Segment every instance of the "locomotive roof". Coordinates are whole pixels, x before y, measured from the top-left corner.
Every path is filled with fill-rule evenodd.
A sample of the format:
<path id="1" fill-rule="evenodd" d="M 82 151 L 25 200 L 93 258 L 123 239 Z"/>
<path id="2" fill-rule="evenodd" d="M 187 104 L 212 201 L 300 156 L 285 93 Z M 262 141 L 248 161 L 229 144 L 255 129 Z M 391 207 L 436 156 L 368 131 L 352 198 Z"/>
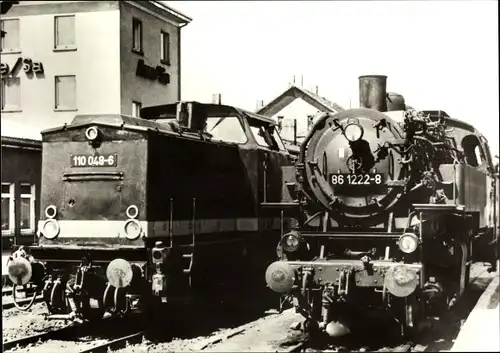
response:
<path id="1" fill-rule="evenodd" d="M 98 114 L 76 115 L 71 123 L 41 131 L 42 135 L 68 128 L 77 127 L 84 125 L 95 124 L 141 129 L 148 128 L 164 131 L 172 131 L 169 125 L 154 121 L 153 119 L 170 118 L 176 118 L 177 103 L 168 104 L 148 107 L 141 109 L 141 115 L 144 117 L 134 117 L 122 114 Z M 208 116 L 215 116 L 219 117 L 228 116 L 232 114 L 244 114 L 250 121 L 251 119 L 262 121 L 274 126 L 277 125 L 275 121 L 271 119 L 236 107 L 224 105 L 193 102 L 193 103 L 203 105 L 208 112 Z"/>
<path id="2" fill-rule="evenodd" d="M 251 119 L 263 121 L 272 125 L 276 125 L 276 123 L 273 119 L 232 106 L 219 104 L 207 103 L 202 103 L 195 101 L 182 101 L 185 103 L 191 103 L 202 106 L 207 112 L 209 116 L 227 116 L 236 113 L 242 113 L 246 115 Z M 177 105 L 179 102 L 167 104 L 147 107 L 141 109 L 141 117 L 145 120 L 163 118 L 175 118 L 177 111 Z"/>
<path id="3" fill-rule="evenodd" d="M 158 123 L 153 121 L 149 121 L 144 119 L 121 114 L 90 114 L 86 115 L 76 115 L 71 123 L 43 130 L 41 133 L 43 135 L 47 133 L 58 131 L 66 128 L 77 127 L 90 124 L 98 124 L 112 126 L 119 126 L 138 127 L 168 130 L 168 125 Z"/>

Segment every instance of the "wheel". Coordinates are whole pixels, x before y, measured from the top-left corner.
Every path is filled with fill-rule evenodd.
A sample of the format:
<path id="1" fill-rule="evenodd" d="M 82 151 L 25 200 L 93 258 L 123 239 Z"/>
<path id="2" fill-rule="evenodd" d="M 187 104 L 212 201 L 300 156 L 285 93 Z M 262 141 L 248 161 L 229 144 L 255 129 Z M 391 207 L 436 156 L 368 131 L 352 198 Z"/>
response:
<path id="1" fill-rule="evenodd" d="M 320 331 L 319 326 L 317 321 L 311 319 L 307 319 L 303 322 L 302 326 L 303 328 L 303 332 L 307 334 L 311 337 L 317 337 L 320 333 Z"/>

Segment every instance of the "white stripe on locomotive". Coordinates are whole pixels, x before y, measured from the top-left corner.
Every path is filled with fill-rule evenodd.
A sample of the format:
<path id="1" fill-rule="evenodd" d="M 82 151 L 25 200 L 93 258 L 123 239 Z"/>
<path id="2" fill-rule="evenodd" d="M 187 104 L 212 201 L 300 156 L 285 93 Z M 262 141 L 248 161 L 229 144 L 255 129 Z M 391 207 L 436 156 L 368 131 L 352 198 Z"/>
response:
<path id="1" fill-rule="evenodd" d="M 126 220 L 58 220 L 60 228 L 59 235 L 54 239 L 61 238 L 116 238 L 114 237 L 126 238 L 124 232 L 124 227 Z M 281 218 L 230 218 L 228 219 L 198 219 L 194 221 L 195 234 L 205 234 L 225 232 L 244 232 L 272 230 L 279 230 L 281 227 Z M 170 221 L 139 221 L 142 229 L 146 237 L 156 238 L 157 237 L 164 237 L 170 234 Z M 172 222 L 172 232 L 173 236 L 189 235 L 193 233 L 193 220 L 176 220 Z M 38 229 L 41 229 L 45 220 L 38 221 Z"/>

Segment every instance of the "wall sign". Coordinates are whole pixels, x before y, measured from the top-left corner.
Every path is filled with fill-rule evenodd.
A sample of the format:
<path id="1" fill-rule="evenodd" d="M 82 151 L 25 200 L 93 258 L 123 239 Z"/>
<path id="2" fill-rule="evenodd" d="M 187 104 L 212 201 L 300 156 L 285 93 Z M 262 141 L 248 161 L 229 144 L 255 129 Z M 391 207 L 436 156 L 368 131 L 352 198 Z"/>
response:
<path id="1" fill-rule="evenodd" d="M 158 80 L 161 84 L 166 85 L 170 82 L 170 75 L 164 71 L 166 71 L 164 67 L 160 66 L 156 66 L 156 68 L 150 66 L 145 64 L 143 59 L 139 59 L 137 65 L 136 71 L 136 75 L 150 80 L 154 81 Z"/>
<path id="2" fill-rule="evenodd" d="M 43 64 L 38 61 L 34 61 L 30 58 L 25 58 L 19 57 L 11 69 L 7 63 L 0 63 L 0 72 L 2 76 L 13 76 L 22 67 L 23 71 L 27 74 L 43 74 L 44 72 Z"/>

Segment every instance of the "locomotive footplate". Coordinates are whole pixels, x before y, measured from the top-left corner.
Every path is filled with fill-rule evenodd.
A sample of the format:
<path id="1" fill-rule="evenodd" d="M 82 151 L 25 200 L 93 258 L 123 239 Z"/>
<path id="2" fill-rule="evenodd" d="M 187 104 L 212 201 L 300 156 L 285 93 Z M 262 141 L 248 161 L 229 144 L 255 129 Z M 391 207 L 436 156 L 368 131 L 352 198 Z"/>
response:
<path id="1" fill-rule="evenodd" d="M 102 248 L 102 247 L 88 247 L 45 246 L 29 246 L 25 247 L 34 258 L 41 261 L 52 261 L 56 262 L 60 261 L 69 262 L 80 263 L 83 258 L 91 258 L 94 263 L 106 263 L 118 258 L 124 258 L 131 262 L 144 262 L 148 260 L 148 252 L 143 246 L 139 247 Z"/>
<path id="2" fill-rule="evenodd" d="M 397 277 L 396 282 L 401 281 L 401 277 L 412 277 L 406 279 L 414 285 L 417 285 L 422 266 L 421 264 L 408 264 L 377 260 L 366 261 L 358 260 L 345 260 L 319 260 L 310 262 L 294 261 L 287 262 L 299 275 L 303 275 L 307 271 L 310 275 L 310 280 L 317 285 L 338 285 L 342 281 L 342 277 L 348 274 L 352 279 L 351 283 L 358 287 L 393 287 L 393 277 Z M 392 288 L 387 288 L 391 292 Z M 396 275 L 394 271 L 398 271 Z M 387 278 L 390 274 L 391 278 Z"/>
<path id="3" fill-rule="evenodd" d="M 300 234 L 305 237 L 320 238 L 328 238 L 336 240 L 343 239 L 363 238 L 378 239 L 399 239 L 401 235 L 401 232 L 351 232 L 353 233 L 345 232 L 317 232 L 307 231 L 301 230 Z"/>

